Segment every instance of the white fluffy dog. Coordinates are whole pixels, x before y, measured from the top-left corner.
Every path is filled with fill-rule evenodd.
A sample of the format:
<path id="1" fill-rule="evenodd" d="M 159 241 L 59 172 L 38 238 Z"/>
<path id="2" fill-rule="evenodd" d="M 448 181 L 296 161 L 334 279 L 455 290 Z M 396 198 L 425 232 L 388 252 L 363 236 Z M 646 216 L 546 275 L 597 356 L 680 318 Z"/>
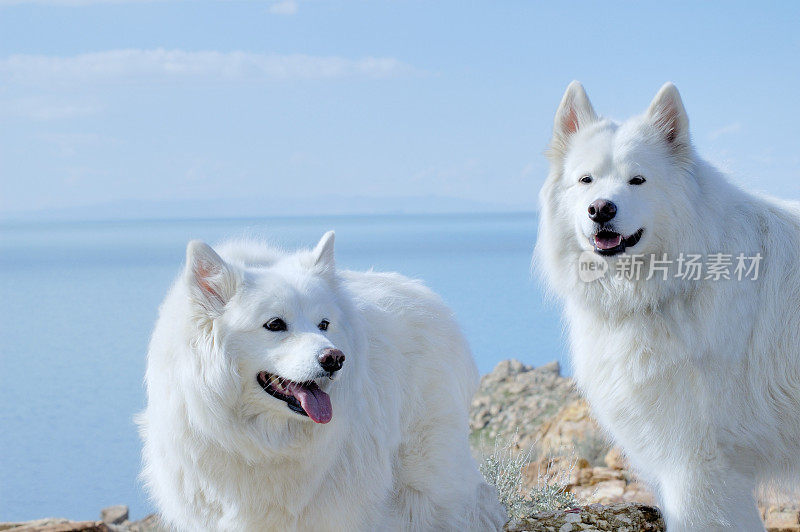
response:
<path id="1" fill-rule="evenodd" d="M 477 372 L 468 348 L 447 306 L 421 283 L 396 274 L 337 271 L 334 265 L 333 234 L 328 232 L 313 250 L 287 254 L 253 242 L 232 242 L 215 250 L 198 241 L 189 243 L 185 269 L 164 300 L 150 345 L 146 378 L 148 405 L 139 418 L 144 445 L 144 478 L 165 522 L 177 530 L 258 531 L 497 530 L 506 517 L 493 490 L 482 480 L 468 447 L 468 405 L 477 385 Z"/>
<path id="2" fill-rule="evenodd" d="M 580 83 L 570 84 L 557 111 L 549 157 L 552 167 L 541 193 L 540 227 L 535 262 L 563 303 L 568 324 L 576 379 L 600 421 L 657 491 L 670 530 L 763 530 L 753 491 L 765 481 L 791 482 L 800 476 L 800 210 L 797 205 L 755 195 L 739 189 L 695 153 L 690 139 L 687 116 L 677 89 L 669 83 L 660 90 L 646 113 L 620 124 L 597 117 Z"/>

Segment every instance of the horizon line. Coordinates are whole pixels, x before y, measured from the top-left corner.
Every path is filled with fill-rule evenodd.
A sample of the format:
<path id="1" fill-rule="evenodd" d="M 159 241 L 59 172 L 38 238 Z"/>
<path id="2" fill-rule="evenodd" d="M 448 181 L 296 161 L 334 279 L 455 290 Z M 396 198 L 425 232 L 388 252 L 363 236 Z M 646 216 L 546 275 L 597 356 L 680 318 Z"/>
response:
<path id="1" fill-rule="evenodd" d="M 25 217 L 7 217 L 0 214 L 0 226 L 12 225 L 85 224 L 157 222 L 155 223 L 172 222 L 234 221 L 257 220 L 268 220 L 342 218 L 382 218 L 427 217 L 433 218 L 475 216 L 505 216 L 538 215 L 537 209 L 525 210 L 457 211 L 361 213 L 286 214 L 276 215 L 230 216 L 188 216 L 170 217 L 164 216 L 144 217 L 96 218 L 50 218 L 38 220 Z"/>

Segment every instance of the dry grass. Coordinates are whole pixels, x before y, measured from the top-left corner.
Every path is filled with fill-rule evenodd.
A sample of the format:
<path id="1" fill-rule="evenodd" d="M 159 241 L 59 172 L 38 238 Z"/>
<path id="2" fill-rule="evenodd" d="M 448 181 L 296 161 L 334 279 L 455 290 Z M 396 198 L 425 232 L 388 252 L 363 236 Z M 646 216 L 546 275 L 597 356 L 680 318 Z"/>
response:
<path id="1" fill-rule="evenodd" d="M 577 506 L 578 502 L 574 495 L 564 489 L 572 469 L 551 471 L 548 466 L 545 471 L 538 471 L 535 485 L 531 487 L 526 485 L 526 471 L 535 463 L 533 449 L 520 452 L 515 452 L 513 443 L 503 444 L 496 439 L 493 452 L 485 456 L 481 464 L 480 469 L 487 482 L 496 488 L 499 500 L 504 506 L 510 519 L 522 519 L 541 512 L 562 510 Z"/>

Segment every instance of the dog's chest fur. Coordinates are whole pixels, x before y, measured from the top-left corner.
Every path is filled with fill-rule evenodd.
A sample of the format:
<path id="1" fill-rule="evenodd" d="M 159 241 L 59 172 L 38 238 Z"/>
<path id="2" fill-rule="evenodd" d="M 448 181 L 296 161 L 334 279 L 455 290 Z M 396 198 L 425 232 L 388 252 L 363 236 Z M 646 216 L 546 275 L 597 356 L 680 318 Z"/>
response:
<path id="1" fill-rule="evenodd" d="M 588 398 L 601 424 L 613 432 L 616 439 L 627 451 L 634 463 L 659 464 L 667 469 L 676 455 L 675 448 L 680 447 L 693 453 L 702 454 L 726 445 L 722 440 L 741 416 L 740 399 L 726 386 L 740 378 L 746 344 L 732 337 L 727 357 L 714 356 L 714 346 L 727 332 L 717 323 L 689 319 L 692 314 L 702 314 L 703 304 L 696 308 L 670 309 L 681 316 L 674 316 L 668 308 L 663 314 L 640 315 L 610 323 L 607 317 L 584 309 L 571 309 L 571 329 L 576 381 Z M 731 380 L 721 387 L 719 379 L 709 379 L 705 373 L 710 370 L 726 373 Z"/>
<path id="2" fill-rule="evenodd" d="M 151 472 L 159 478 L 155 489 L 162 492 L 161 500 L 172 519 L 186 529 L 208 529 L 211 525 L 218 530 L 368 530 L 391 519 L 387 495 L 393 487 L 393 457 L 399 444 L 398 422 L 399 412 L 384 412 L 384 419 L 375 419 L 370 411 L 355 404 L 339 404 L 341 411 L 352 410 L 353 415 L 340 415 L 326 427 L 331 434 L 324 438 L 317 436 L 320 431 L 298 429 L 296 437 L 300 442 L 290 443 L 273 457 L 256 460 L 248 459 L 197 433 L 187 424 L 176 425 L 177 416 L 169 416 L 170 437 L 151 441 L 151 452 L 170 457 Z M 372 490 L 354 489 L 365 485 L 371 486 Z M 375 427 L 382 427 L 382 432 L 374 434 Z"/>

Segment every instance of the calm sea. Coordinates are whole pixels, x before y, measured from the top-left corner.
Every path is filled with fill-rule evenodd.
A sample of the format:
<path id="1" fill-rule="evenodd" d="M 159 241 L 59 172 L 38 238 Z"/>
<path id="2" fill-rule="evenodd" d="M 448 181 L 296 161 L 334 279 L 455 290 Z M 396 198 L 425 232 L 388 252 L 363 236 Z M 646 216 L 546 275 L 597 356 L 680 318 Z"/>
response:
<path id="1" fill-rule="evenodd" d="M 392 270 L 423 279 L 452 306 L 471 344 L 480 371 L 485 374 L 500 360 L 513 357 L 536 366 L 554 359 L 565 360 L 558 309 L 545 301 L 538 281 L 530 275 L 529 264 L 535 238 L 536 219 L 534 214 L 310 217 L 260 219 L 0 224 L 0 456 L 0 521 L 24 520 L 48 516 L 93 519 L 104 505 L 129 504 L 134 519 L 153 511 L 137 480 L 140 445 L 132 417 L 145 403 L 142 383 L 148 339 L 160 301 L 181 266 L 187 241 L 196 237 L 212 243 L 231 236 L 256 235 L 288 248 L 313 245 L 326 230 L 335 229 L 337 266 L 350 269 Z"/>

